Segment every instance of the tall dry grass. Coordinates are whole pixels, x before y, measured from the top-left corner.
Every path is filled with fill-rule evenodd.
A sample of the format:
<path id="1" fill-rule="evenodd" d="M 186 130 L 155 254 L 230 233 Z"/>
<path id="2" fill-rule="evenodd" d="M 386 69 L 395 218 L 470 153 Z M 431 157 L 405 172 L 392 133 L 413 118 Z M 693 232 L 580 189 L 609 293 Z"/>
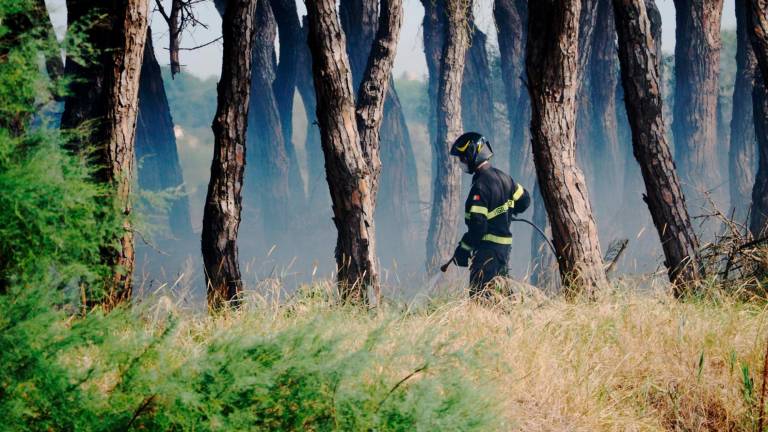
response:
<path id="1" fill-rule="evenodd" d="M 413 348 L 429 344 L 449 352 L 470 352 L 469 363 L 457 363 L 488 397 L 487 410 L 502 413 L 502 430 L 530 431 L 665 430 L 751 431 L 756 429 L 768 313 L 764 304 L 743 302 L 721 294 L 681 302 L 661 291 L 623 288 L 602 296 L 597 302 L 570 302 L 533 295 L 518 295 L 505 301 L 482 305 L 453 296 L 416 305 L 384 304 L 372 312 L 334 306 L 329 286 L 307 290 L 288 301 L 275 302 L 276 296 L 254 296 L 241 311 L 213 318 L 201 316 L 183 318 L 174 341 L 179 358 L 187 362 L 212 335 L 223 332 L 266 334 L 318 319 L 330 324 L 327 331 L 362 336 L 346 340 L 353 350 L 374 330 L 386 333 L 386 343 L 378 347 L 391 362 L 380 365 L 395 384 L 398 377 L 408 377 L 404 385 L 434 371 L 419 369 L 426 356 L 408 357 Z M 173 308 L 167 304 L 154 310 Z"/>

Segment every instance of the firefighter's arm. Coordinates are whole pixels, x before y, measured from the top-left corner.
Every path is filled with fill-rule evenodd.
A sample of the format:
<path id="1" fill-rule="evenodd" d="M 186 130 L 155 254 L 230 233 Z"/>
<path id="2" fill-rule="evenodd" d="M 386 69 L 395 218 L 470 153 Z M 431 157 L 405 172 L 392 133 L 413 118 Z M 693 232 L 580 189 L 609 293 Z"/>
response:
<path id="1" fill-rule="evenodd" d="M 513 198 L 514 206 L 509 210 L 515 215 L 522 213 L 530 207 L 531 200 L 529 192 L 518 183 L 516 183 L 515 190 L 513 193 Z"/>
<path id="2" fill-rule="evenodd" d="M 458 266 L 467 266 L 471 255 L 475 249 L 479 246 L 482 238 L 487 232 L 487 219 L 488 211 L 486 194 L 478 188 L 473 187 L 470 193 L 465 206 L 465 221 L 468 227 L 468 231 L 463 236 L 455 252 L 456 262 Z"/>

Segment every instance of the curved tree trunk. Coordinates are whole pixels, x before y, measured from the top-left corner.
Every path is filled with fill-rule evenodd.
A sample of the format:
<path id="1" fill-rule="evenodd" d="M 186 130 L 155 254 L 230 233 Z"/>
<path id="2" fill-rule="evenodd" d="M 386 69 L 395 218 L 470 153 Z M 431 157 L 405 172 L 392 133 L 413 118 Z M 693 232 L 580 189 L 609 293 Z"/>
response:
<path id="1" fill-rule="evenodd" d="M 750 224 L 750 229 L 755 237 L 765 234 L 768 223 L 768 99 L 765 94 L 768 87 L 768 0 L 748 0 L 748 9 L 747 13 L 749 34 L 760 72 L 759 83 L 755 85 L 754 98 L 754 111 L 755 127 L 759 151 L 758 168 L 752 193 L 752 204 Z"/>
<path id="2" fill-rule="evenodd" d="M 622 80 L 625 96 L 625 104 L 632 129 L 634 154 L 641 168 L 646 190 L 645 200 L 658 232 L 664 252 L 670 280 L 675 284 L 677 294 L 682 293 L 684 285 L 698 280 L 699 266 L 697 253 L 698 243 L 692 227 L 667 140 L 666 129 L 663 117 L 661 87 L 659 76 L 660 59 L 657 58 L 649 19 L 647 14 L 644 0 L 613 0 L 616 26 L 619 38 L 619 52 Z"/>
<path id="3" fill-rule="evenodd" d="M 369 286 L 378 294 L 378 266 L 375 250 L 375 234 L 374 215 L 378 176 L 380 170 L 379 149 L 379 129 L 382 120 L 384 104 L 402 17 L 401 0 L 383 0 L 378 30 L 360 85 L 357 106 L 352 91 L 352 75 L 346 50 L 346 40 L 338 19 L 334 0 L 320 0 L 307 3 L 310 40 L 318 115 L 327 176 L 333 204 L 334 220 L 338 233 L 336 252 L 339 289 L 343 300 L 366 303 Z"/>
<path id="4" fill-rule="evenodd" d="M 223 47 L 223 61 L 221 77 L 217 89 L 217 110 L 212 126 L 214 137 L 214 152 L 203 220 L 202 241 L 202 252 L 205 267 L 209 307 L 216 309 L 223 307 L 226 301 L 236 300 L 243 288 L 238 259 L 237 239 L 242 202 L 241 192 L 246 151 L 246 136 L 251 86 L 252 55 L 241 55 L 253 52 L 254 20 L 257 0 L 229 0 L 222 21 Z"/>
<path id="5" fill-rule="evenodd" d="M 737 52 L 736 56 L 737 70 L 733 96 L 733 107 L 731 123 L 731 143 L 729 153 L 730 207 L 734 212 L 734 216 L 737 221 L 745 221 L 748 213 L 751 200 L 751 192 L 755 177 L 756 143 L 752 97 L 756 72 L 757 62 L 751 45 L 747 23 L 747 0 L 736 0 L 735 4 L 737 24 Z"/>
<path id="6" fill-rule="evenodd" d="M 510 172 L 512 176 L 521 180 L 529 178 L 528 172 L 532 172 L 530 161 L 530 148 L 528 140 L 528 127 L 530 120 L 530 105 L 528 93 L 523 86 L 525 74 L 525 49 L 527 34 L 528 10 L 528 0 L 496 0 L 494 4 L 494 15 L 497 29 L 501 63 L 502 81 L 504 85 L 508 119 L 510 131 Z"/>
<path id="7" fill-rule="evenodd" d="M 149 191 L 162 191 L 172 189 L 178 195 L 172 199 L 165 222 L 176 239 L 190 240 L 193 236 L 188 200 L 176 145 L 173 120 L 171 116 L 160 67 L 155 56 L 152 42 L 151 29 L 147 33 L 139 90 L 139 107 L 136 136 L 136 159 L 139 163 L 138 176 L 138 184 L 140 188 Z"/>
<path id="8" fill-rule="evenodd" d="M 464 71 L 464 62 L 469 43 L 469 35 L 467 24 L 472 8 L 472 1 L 454 0 L 445 0 L 445 37 L 439 64 L 439 84 L 437 90 L 437 107 L 435 111 L 435 120 L 434 133 L 432 137 L 434 158 L 436 163 L 433 188 L 433 202 L 427 239 L 427 270 L 430 275 L 436 273 L 441 265 L 449 260 L 457 242 L 457 225 L 459 221 L 459 203 L 460 173 L 458 163 L 449 156 L 450 147 L 461 132 L 462 125 L 461 104 L 461 87 Z M 434 31 L 439 19 L 427 28 L 426 21 L 424 30 L 425 48 L 431 55 L 436 41 L 432 38 L 441 36 Z M 443 12 L 431 10 L 428 16 L 438 16 Z M 428 55 L 428 63 L 435 60 Z M 431 3 L 430 8 L 436 6 Z"/>
<path id="9" fill-rule="evenodd" d="M 717 104 L 719 91 L 718 87 L 721 43 L 720 28 L 723 0 L 674 0 L 676 11 L 675 80 L 675 97 L 673 131 L 675 142 L 675 157 L 686 194 L 690 200 L 697 196 L 700 190 L 708 190 L 719 185 L 720 179 L 717 158 Z"/>
<path id="10" fill-rule="evenodd" d="M 72 143 L 77 150 L 85 150 L 87 146 L 95 146 L 94 162 L 99 168 L 96 172 L 96 179 L 114 186 L 116 200 L 124 216 L 123 231 L 119 238 L 117 247 L 105 246 L 102 253 L 104 262 L 116 269 L 106 289 L 108 308 L 129 299 L 132 292 L 132 274 L 135 260 L 133 236 L 129 218 L 132 209 L 130 199 L 135 151 L 135 137 L 140 76 L 148 25 L 148 0 L 129 0 L 125 2 L 76 1 L 70 0 L 67 4 L 69 24 L 80 20 L 95 11 L 102 10 L 105 14 L 86 31 L 86 38 L 98 52 L 97 61 L 83 65 L 73 58 L 67 59 L 67 74 L 80 78 L 72 86 L 70 95 L 65 102 L 65 108 L 62 118 L 62 127 L 66 129 L 82 126 L 86 121 L 96 121 L 87 137 Z"/>
<path id="11" fill-rule="evenodd" d="M 579 20 L 581 5 L 580 0 L 548 0 L 529 3 L 529 28 L 527 50 L 527 68 L 532 108 L 531 134 L 537 175 L 550 222 L 563 284 L 571 295 L 582 292 L 592 298 L 598 289 L 607 285 L 596 227 L 590 206 L 583 174 L 576 164 L 575 134 L 576 120 L 576 94 L 579 80 L 578 65 Z"/>
<path id="12" fill-rule="evenodd" d="M 404 114 L 394 84 L 389 84 L 384 107 L 383 125 L 381 129 L 381 164 L 386 168 L 381 173 L 380 185 L 381 195 L 377 199 L 377 215 L 376 222 L 380 231 L 388 234 L 380 239 L 380 249 L 392 256 L 399 254 L 401 246 L 410 239 L 412 207 L 409 198 L 417 195 L 418 187 L 413 151 Z M 377 30 L 379 15 L 378 0 L 342 0 L 339 13 L 342 26 L 348 41 L 347 48 L 352 70 L 354 88 L 359 88 Z M 393 83 L 394 79 L 390 76 L 388 80 Z"/>

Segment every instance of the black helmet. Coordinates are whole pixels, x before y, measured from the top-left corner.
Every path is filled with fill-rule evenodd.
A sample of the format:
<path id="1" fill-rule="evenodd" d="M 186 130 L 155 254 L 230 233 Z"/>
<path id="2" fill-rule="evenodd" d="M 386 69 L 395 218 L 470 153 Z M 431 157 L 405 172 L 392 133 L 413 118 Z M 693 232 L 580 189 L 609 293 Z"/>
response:
<path id="1" fill-rule="evenodd" d="M 458 157 L 462 163 L 466 164 L 469 173 L 474 173 L 477 168 L 484 162 L 490 160 L 493 155 L 493 150 L 488 140 L 481 134 L 474 132 L 469 132 L 460 136 L 451 147 L 450 154 Z"/>

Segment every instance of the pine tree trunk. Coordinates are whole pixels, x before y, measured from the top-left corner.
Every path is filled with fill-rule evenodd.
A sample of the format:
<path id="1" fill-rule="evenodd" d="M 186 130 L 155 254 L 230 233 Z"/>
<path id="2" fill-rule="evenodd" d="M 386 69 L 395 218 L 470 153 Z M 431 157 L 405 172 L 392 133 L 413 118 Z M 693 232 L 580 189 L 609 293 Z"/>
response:
<path id="1" fill-rule="evenodd" d="M 721 41 L 720 36 L 720 29 L 723 0 L 674 0 L 676 11 L 675 79 L 675 98 L 673 131 L 675 142 L 675 157 L 686 194 L 691 201 L 702 190 L 708 190 L 719 185 L 720 179 L 717 158 L 717 104 L 719 92 L 719 73 Z"/>
<path id="2" fill-rule="evenodd" d="M 462 83 L 462 122 L 464 131 L 475 131 L 487 137 L 491 142 L 495 143 L 494 114 L 494 109 L 492 93 L 491 75 L 487 49 L 487 36 L 478 28 L 473 23 L 470 27 L 471 34 L 470 45 L 466 54 L 464 77 Z"/>
<path id="3" fill-rule="evenodd" d="M 273 83 L 275 79 L 275 56 L 274 49 L 277 26 L 268 0 L 264 0 L 257 5 L 254 24 L 255 31 L 252 55 L 250 108 L 248 112 L 247 151 L 244 196 L 246 198 L 245 209 L 255 209 L 262 231 L 262 235 L 267 247 L 280 243 L 282 230 L 277 227 L 295 214 L 291 209 L 291 198 L 289 184 L 289 164 L 281 121 L 275 96 L 273 92 Z"/>
<path id="4" fill-rule="evenodd" d="M 295 0 L 270 0 L 272 8 L 277 24 L 280 47 L 279 61 L 273 86 L 274 97 L 278 108 L 278 116 L 281 122 L 286 154 L 290 171 L 289 181 L 290 197 L 292 208 L 298 209 L 306 206 L 303 176 L 299 166 L 295 143 L 293 141 L 293 108 L 294 96 L 296 88 L 300 55 L 300 50 L 306 50 L 306 39 L 303 34 L 298 14 Z"/>
<path id="5" fill-rule="evenodd" d="M 104 262 L 113 267 L 115 271 L 106 288 L 107 306 L 111 307 L 130 298 L 132 291 L 132 274 L 135 260 L 132 228 L 130 224 L 131 205 L 130 199 L 135 151 L 135 139 L 140 74 L 148 23 L 148 0 L 128 0 L 124 2 L 67 1 L 68 19 L 70 24 L 81 20 L 90 13 L 101 9 L 105 14 L 86 31 L 86 39 L 99 51 L 96 60 L 84 65 L 78 64 L 74 58 L 69 58 L 67 62 L 68 75 L 80 78 L 71 86 L 71 95 L 65 100 L 65 110 L 62 117 L 62 127 L 68 129 L 81 126 L 87 121 L 96 121 L 88 136 L 71 144 L 78 150 L 85 150 L 87 146 L 95 146 L 94 162 L 98 168 L 95 175 L 98 180 L 113 185 L 115 192 L 115 199 L 124 216 L 123 232 L 119 237 L 117 247 L 105 246 L 102 252 Z"/>
<path id="6" fill-rule="evenodd" d="M 464 73 L 464 60 L 470 43 L 467 22 L 472 10 L 472 2 L 461 0 L 447 0 L 445 7 L 445 34 L 440 61 L 439 84 L 437 90 L 437 99 L 435 133 L 432 139 L 436 168 L 433 187 L 433 203 L 426 245 L 427 251 L 427 270 L 430 275 L 436 273 L 441 265 L 449 260 L 457 242 L 457 231 L 459 220 L 459 207 L 460 171 L 457 162 L 449 155 L 450 147 L 462 131 L 461 87 Z M 427 29 L 425 25 L 425 48 L 427 45 Z"/>
<path id="7" fill-rule="evenodd" d="M 532 109 L 531 134 L 537 175 L 550 222 L 563 284 L 570 296 L 581 292 L 592 298 L 598 289 L 607 285 L 596 227 L 592 214 L 583 174 L 576 164 L 575 133 L 579 50 L 579 18 L 582 4 L 579 0 L 548 0 L 529 3 L 529 28 L 526 60 Z"/>
<path id="8" fill-rule="evenodd" d="M 239 266 L 237 240 L 242 202 L 241 192 L 246 151 L 246 136 L 251 86 L 252 55 L 247 55 L 253 48 L 256 0 L 229 0 L 222 21 L 223 47 L 223 61 L 221 77 L 218 86 L 217 110 L 212 126 L 214 137 L 214 152 L 203 220 L 202 248 L 208 291 L 209 308 L 219 309 L 225 306 L 225 302 L 238 299 L 243 287 Z"/>
<path id="9" fill-rule="evenodd" d="M 498 39 L 500 54 L 502 79 L 505 89 L 505 95 L 510 133 L 510 175 L 521 180 L 529 178 L 528 173 L 532 171 L 530 167 L 530 149 L 527 132 L 530 119 L 530 104 L 528 94 L 523 85 L 525 74 L 525 48 L 527 35 L 528 5 L 527 0 L 496 0 L 494 4 L 494 15 L 498 33 Z"/>
<path id="10" fill-rule="evenodd" d="M 302 44 L 298 50 L 296 86 L 303 103 L 307 118 L 307 126 L 305 142 L 305 148 L 307 155 L 307 182 L 308 186 L 307 197 L 308 209 L 330 208 L 330 197 L 324 181 L 325 177 L 324 159 L 316 113 L 316 103 L 312 69 L 312 59 L 309 51 L 308 40 L 308 25 L 307 16 L 304 16 L 302 21 Z"/>
<path id="11" fill-rule="evenodd" d="M 621 196 L 621 180 L 619 170 L 622 165 L 618 139 L 616 97 L 616 89 L 619 73 L 619 62 L 617 54 L 615 24 L 610 0 L 597 0 L 597 24 L 593 36 L 593 45 L 588 67 L 590 96 L 589 100 L 590 116 L 589 158 L 592 162 L 596 197 L 595 206 L 613 214 L 616 209 L 616 202 L 611 198 Z"/>
<path id="12" fill-rule="evenodd" d="M 377 227 L 388 235 L 381 238 L 380 249 L 391 255 L 399 254 L 400 247 L 410 239 L 412 207 L 409 202 L 409 197 L 416 196 L 418 188 L 413 151 L 404 114 L 394 85 L 390 83 L 385 102 L 383 124 L 381 128 L 381 164 L 387 168 L 381 172 L 380 184 L 381 194 L 377 199 Z M 359 88 L 377 30 L 379 15 L 379 0 L 342 0 L 340 4 L 340 16 L 342 27 L 348 40 L 347 49 L 353 75 L 353 88 Z M 393 83 L 394 79 L 390 76 L 388 80 Z"/>
<path id="13" fill-rule="evenodd" d="M 428 73 L 428 84 L 429 116 L 428 129 L 430 141 L 434 143 L 437 137 L 435 128 L 437 124 L 438 91 L 440 79 L 441 63 L 443 52 L 444 39 L 447 27 L 446 20 L 446 0 L 421 0 L 425 13 L 423 20 L 423 41 Z M 433 161 L 438 161 L 438 156 L 433 154 Z M 437 174 L 433 173 L 433 177 Z"/>
<path id="14" fill-rule="evenodd" d="M 754 108 L 755 129 L 758 142 L 758 168 L 752 193 L 752 203 L 750 225 L 750 229 L 755 237 L 763 236 L 768 226 L 768 97 L 766 97 L 766 88 L 768 88 L 768 0 L 748 0 L 747 18 L 749 35 L 759 68 L 759 74 L 756 79 L 753 110 Z"/>
<path id="15" fill-rule="evenodd" d="M 756 152 L 757 147 L 755 133 L 752 100 L 756 70 L 756 60 L 749 37 L 746 9 L 747 0 L 736 0 L 735 4 L 737 24 L 737 52 L 736 56 L 737 70 L 733 96 L 733 104 L 729 158 L 730 206 L 737 221 L 745 222 L 751 201 L 751 190 L 754 183 Z"/>
<path id="16" fill-rule="evenodd" d="M 336 252 L 339 288 L 343 301 L 366 302 L 368 288 L 379 294 L 378 264 L 375 252 L 375 233 L 374 214 L 380 167 L 379 146 L 379 131 L 402 17 L 401 0 L 383 0 L 376 37 L 363 74 L 356 105 L 352 89 L 352 74 L 346 49 L 346 39 L 340 25 L 334 0 L 319 0 L 307 4 L 309 23 L 309 37 L 317 104 L 317 113 L 325 159 L 326 173 L 333 204 L 334 220 L 338 233 Z"/>
<path id="17" fill-rule="evenodd" d="M 664 252 L 670 280 L 676 285 L 676 294 L 681 294 L 685 285 L 698 280 L 699 266 L 697 253 L 698 243 L 692 227 L 668 144 L 662 108 L 661 84 L 659 78 L 660 61 L 657 57 L 644 0 L 613 0 L 616 26 L 619 38 L 619 52 L 622 80 L 625 96 L 625 104 L 632 129 L 634 154 L 641 168 L 646 190 L 645 200 L 658 232 Z"/>
<path id="18" fill-rule="evenodd" d="M 184 185 L 184 181 L 179 159 L 174 131 L 174 126 L 165 90 L 160 66 L 155 56 L 152 42 L 151 29 L 148 29 L 141 72 L 139 92 L 139 108 L 136 135 L 136 159 L 139 163 L 138 174 L 138 184 L 141 189 L 154 192 L 172 190 L 177 194 L 170 202 L 166 223 L 173 235 L 178 239 L 190 240 L 193 236 L 188 199 Z"/>

